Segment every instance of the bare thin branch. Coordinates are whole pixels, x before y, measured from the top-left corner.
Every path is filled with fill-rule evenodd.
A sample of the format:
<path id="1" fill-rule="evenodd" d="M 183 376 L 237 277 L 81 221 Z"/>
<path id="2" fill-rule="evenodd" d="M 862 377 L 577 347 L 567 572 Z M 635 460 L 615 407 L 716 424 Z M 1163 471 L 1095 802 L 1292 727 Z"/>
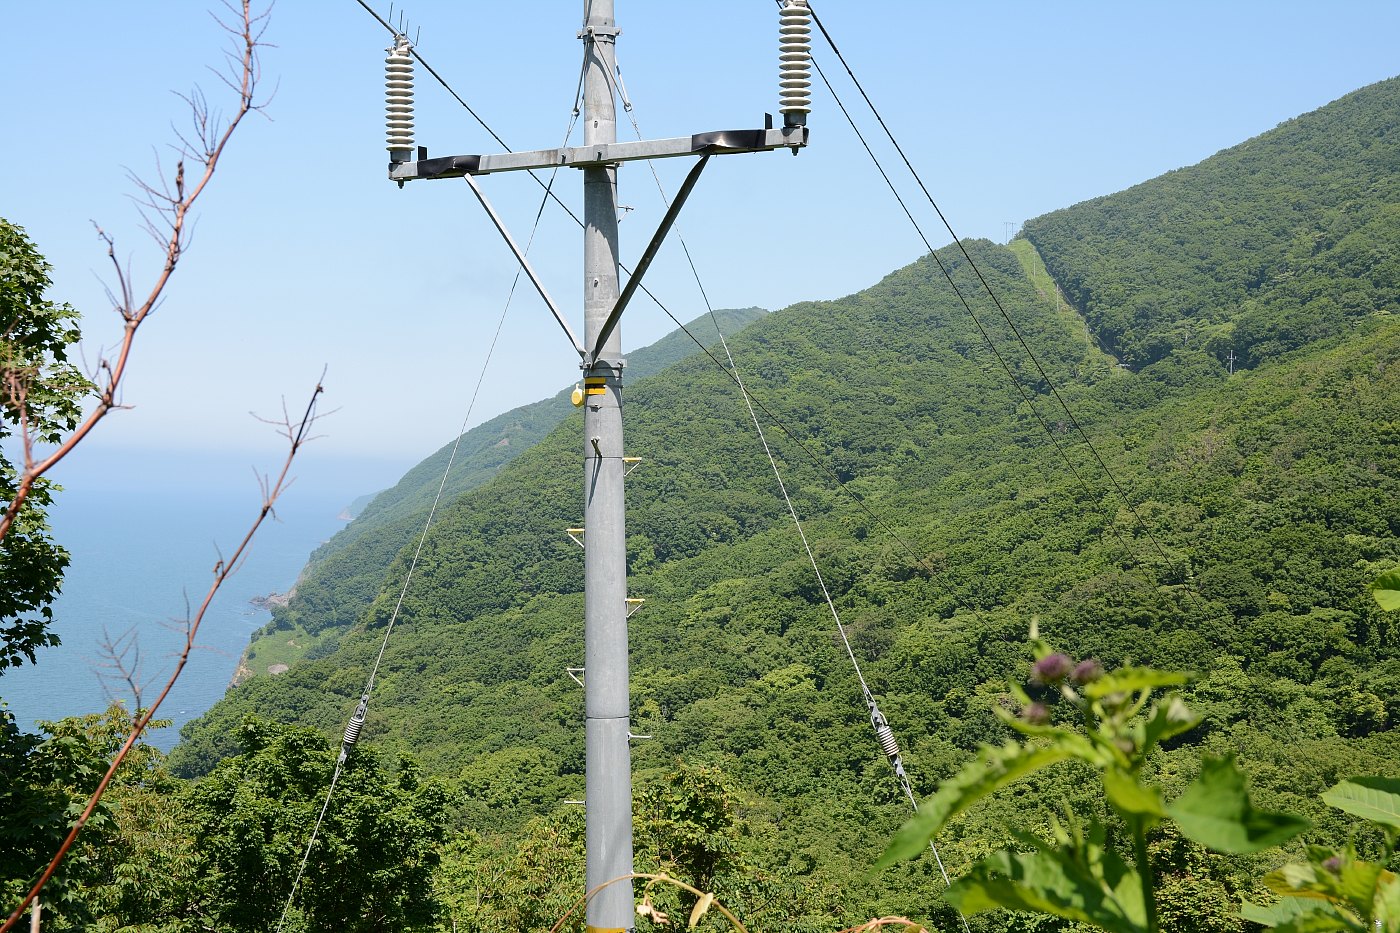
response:
<path id="1" fill-rule="evenodd" d="M 144 300 L 138 306 L 131 291 L 129 274 L 117 263 L 113 240 L 98 228 L 117 275 L 118 310 L 124 320 L 123 335 L 112 360 L 103 360 L 95 407 L 54 450 L 41 459 L 34 458 L 32 432 L 24 430 L 25 467 L 13 496 L 0 519 L 0 540 L 7 535 L 36 481 L 80 444 L 107 414 L 120 407 L 116 401 L 139 327 L 157 306 L 188 244 L 191 210 L 213 177 L 225 148 L 245 116 L 265 106 L 257 97 L 260 38 L 266 26 L 267 12 L 253 14 L 250 0 L 224 3 L 230 16 L 218 21 L 234 40 L 228 84 L 237 93 L 237 106 L 232 117 L 224 124 L 212 123 L 202 95 L 191 94 L 196 135 L 203 141 L 203 150 L 188 154 L 203 167 L 192 183 L 186 175 L 184 158 L 176 166 L 174 178 L 160 188 L 139 181 L 137 186 L 148 199 L 148 207 L 162 217 L 169 235 L 157 238 L 165 257 L 161 269 Z M 150 215 L 142 212 L 151 232 L 157 230 Z"/>
<path id="2" fill-rule="evenodd" d="M 290 470 L 297 455 L 308 437 L 311 426 L 317 420 L 316 405 L 324 387 L 317 383 L 299 424 L 286 423 L 286 436 L 289 440 L 289 450 L 275 479 L 265 494 L 258 514 L 227 562 L 220 560 L 215 567 L 213 581 L 187 627 L 184 646 L 177 657 L 174 670 L 150 706 L 146 709 L 133 711 L 135 718 L 127 737 L 46 869 L 25 898 L 0 927 L 0 933 L 8 933 L 18 922 L 29 905 L 39 894 L 57 869 L 100 802 L 117 771 L 177 682 L 195 646 L 195 640 L 208 608 L 224 582 L 240 565 L 257 531 L 272 512 L 278 498 L 291 483 Z"/>

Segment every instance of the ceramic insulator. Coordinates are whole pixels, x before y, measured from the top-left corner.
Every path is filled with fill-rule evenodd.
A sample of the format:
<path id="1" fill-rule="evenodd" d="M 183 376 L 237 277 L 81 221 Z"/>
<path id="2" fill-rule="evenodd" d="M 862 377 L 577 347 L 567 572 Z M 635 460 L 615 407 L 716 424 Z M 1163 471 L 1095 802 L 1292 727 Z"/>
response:
<path id="1" fill-rule="evenodd" d="M 779 40 L 780 80 L 780 112 L 787 114 L 805 114 L 810 110 L 811 40 L 811 15 L 805 0 L 786 0 L 780 10 Z"/>
<path id="2" fill-rule="evenodd" d="M 887 725 L 882 725 L 877 730 L 877 739 L 884 753 L 892 759 L 898 757 L 900 753 L 896 738 L 891 728 Z"/>
<path id="3" fill-rule="evenodd" d="M 386 95 L 387 149 L 392 150 L 411 150 L 414 145 L 413 104 L 413 65 L 407 37 L 398 37 L 385 60 L 386 72 Z"/>
<path id="4" fill-rule="evenodd" d="M 347 749 L 356 743 L 367 716 L 367 710 L 368 696 L 362 698 L 357 708 L 350 718 L 344 733 L 342 745 Z"/>

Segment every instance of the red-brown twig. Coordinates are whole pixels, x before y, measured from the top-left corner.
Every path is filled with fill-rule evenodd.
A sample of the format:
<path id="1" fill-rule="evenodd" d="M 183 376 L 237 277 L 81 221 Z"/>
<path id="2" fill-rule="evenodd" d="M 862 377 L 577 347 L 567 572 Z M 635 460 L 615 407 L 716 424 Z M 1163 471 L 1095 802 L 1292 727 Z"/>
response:
<path id="1" fill-rule="evenodd" d="M 219 73 L 220 79 L 238 94 L 238 105 L 229 121 L 220 127 L 198 90 L 185 98 L 190 107 L 195 129 L 193 139 L 180 135 L 179 157 L 173 180 L 166 179 L 158 186 L 135 179 L 141 198 L 140 203 L 147 228 L 161 245 L 165 255 L 162 267 L 146 298 L 136 306 L 129 275 L 116 258 L 114 240 L 99 228 L 115 271 L 116 287 L 111 296 L 124 322 L 122 338 L 112 358 L 98 361 L 99 379 L 96 406 L 53 451 L 39 459 L 34 453 L 34 439 L 25 422 L 21 423 L 24 465 L 13 496 L 0 519 L 0 540 L 7 535 L 36 481 L 69 454 L 118 403 L 118 395 L 138 329 L 156 307 L 188 244 L 190 211 L 211 180 L 229 140 L 246 115 L 263 107 L 256 97 L 259 74 L 258 54 L 267 14 L 253 14 L 250 0 L 240 0 L 239 6 L 226 2 L 232 20 L 219 22 L 234 38 L 235 51 L 229 53 L 230 74 Z M 185 168 L 187 158 L 204 167 L 192 186 L 186 182 Z M 156 219 L 163 220 L 163 231 L 155 225 Z"/>
<path id="2" fill-rule="evenodd" d="M 285 434 L 291 447 L 274 481 L 264 480 L 264 499 L 257 517 L 227 561 L 221 559 L 215 564 L 213 581 L 197 611 L 187 624 L 185 644 L 177 658 L 174 670 L 152 704 L 143 711 L 138 710 L 127 737 L 46 869 L 24 899 L 0 926 L 0 933 L 6 933 L 12 929 L 55 872 L 98 805 L 121 764 L 153 718 L 180 676 L 194 647 L 195 639 L 207 610 L 223 583 L 239 566 L 255 534 L 265 519 L 273 512 L 276 501 L 290 483 L 290 469 L 299 449 L 310 439 L 309 431 L 316 418 L 316 403 L 323 389 L 318 382 L 299 424 L 285 423 Z"/>

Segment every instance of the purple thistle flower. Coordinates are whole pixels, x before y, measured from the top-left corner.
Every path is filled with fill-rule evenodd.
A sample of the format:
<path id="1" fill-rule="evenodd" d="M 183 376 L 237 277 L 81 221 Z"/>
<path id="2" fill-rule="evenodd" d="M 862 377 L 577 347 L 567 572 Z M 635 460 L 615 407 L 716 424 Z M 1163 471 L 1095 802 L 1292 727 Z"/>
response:
<path id="1" fill-rule="evenodd" d="M 1092 658 L 1082 661 L 1074 667 L 1070 677 L 1074 683 L 1082 685 L 1096 680 L 1103 675 L 1104 669 L 1101 663 Z"/>
<path id="2" fill-rule="evenodd" d="M 1037 702 L 1034 702 L 1025 707 L 1021 714 L 1022 720 L 1031 725 L 1043 725 L 1049 722 L 1050 718 L 1050 711 L 1045 705 Z"/>
<path id="3" fill-rule="evenodd" d="M 1329 872 L 1334 874 L 1338 874 L 1343 865 L 1343 857 L 1339 854 L 1335 854 L 1322 863 L 1322 867 Z"/>
<path id="4" fill-rule="evenodd" d="M 1062 653 L 1053 653 L 1036 661 L 1032 666 L 1031 678 L 1034 683 L 1043 684 L 1053 684 L 1062 681 L 1073 669 L 1073 661 L 1066 655 Z"/>

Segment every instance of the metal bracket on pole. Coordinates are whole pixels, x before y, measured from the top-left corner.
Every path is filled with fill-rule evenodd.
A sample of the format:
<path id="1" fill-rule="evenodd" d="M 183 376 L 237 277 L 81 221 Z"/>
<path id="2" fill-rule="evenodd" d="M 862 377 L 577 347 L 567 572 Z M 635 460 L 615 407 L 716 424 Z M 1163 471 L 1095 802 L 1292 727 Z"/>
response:
<path id="1" fill-rule="evenodd" d="M 710 157 L 707 153 L 701 157 L 690 171 L 676 195 L 608 317 L 600 329 L 594 345 L 584 358 L 584 368 L 591 366 L 639 286 L 644 275 L 650 266 Z"/>
<path id="2" fill-rule="evenodd" d="M 586 530 L 582 527 L 573 527 L 566 529 L 566 534 L 581 548 L 585 547 L 583 537 Z"/>
<path id="3" fill-rule="evenodd" d="M 390 163 L 389 179 L 402 183 L 411 180 L 481 175 L 504 171 L 516 171 L 569 167 L 582 168 L 608 166 L 635 160 L 770 151 L 787 148 L 795 152 L 808 145 L 808 130 L 805 126 L 713 131 L 682 137 L 626 142 L 598 143 L 577 147 L 482 155 L 468 154 Z"/>
<path id="4" fill-rule="evenodd" d="M 583 680 L 577 675 L 585 672 L 585 668 L 581 667 L 569 667 L 565 669 L 566 674 L 577 684 L 582 688 L 584 685 Z"/>
<path id="5" fill-rule="evenodd" d="M 640 610 L 645 602 L 645 598 L 628 598 L 624 600 L 627 607 L 626 617 L 630 619 L 636 612 Z"/>
<path id="6" fill-rule="evenodd" d="M 585 350 L 548 292 L 542 281 L 529 263 L 525 254 L 518 246 L 480 187 L 471 175 L 465 175 L 466 181 L 490 218 L 517 259 L 520 265 L 569 339 L 575 349 L 581 357 L 585 355 Z"/>

